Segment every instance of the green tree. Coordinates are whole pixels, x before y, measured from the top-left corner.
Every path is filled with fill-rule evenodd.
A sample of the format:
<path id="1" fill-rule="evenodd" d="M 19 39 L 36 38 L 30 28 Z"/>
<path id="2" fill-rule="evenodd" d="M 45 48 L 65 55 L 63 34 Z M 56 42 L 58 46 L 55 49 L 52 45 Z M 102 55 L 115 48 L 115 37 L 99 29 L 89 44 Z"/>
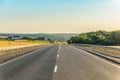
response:
<path id="1" fill-rule="evenodd" d="M 120 30 L 118 31 L 113 31 L 111 34 L 111 39 L 115 45 L 120 45 Z"/>
<path id="2" fill-rule="evenodd" d="M 101 31 L 92 32 L 84 33 L 77 35 L 79 36 L 74 36 L 69 40 L 67 41 L 70 43 L 75 43 L 88 44 L 93 44 L 106 45 L 112 45 L 116 43 L 116 44 L 120 44 L 120 38 L 119 34 L 120 36 L 120 31 L 111 32 L 103 31 L 99 30 Z"/>

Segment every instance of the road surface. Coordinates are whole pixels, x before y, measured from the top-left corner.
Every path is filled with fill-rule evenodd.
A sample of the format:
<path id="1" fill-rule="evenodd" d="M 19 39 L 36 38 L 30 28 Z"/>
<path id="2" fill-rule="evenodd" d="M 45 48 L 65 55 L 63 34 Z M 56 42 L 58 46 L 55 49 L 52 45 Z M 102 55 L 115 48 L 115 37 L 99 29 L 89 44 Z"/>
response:
<path id="1" fill-rule="evenodd" d="M 0 80 L 120 80 L 120 66 L 116 65 L 105 60 L 89 53 L 87 52 L 76 48 L 68 45 L 54 45 L 56 46 L 51 46 L 37 50 L 22 56 L 14 59 L 5 63 L 1 64 L 0 65 Z"/>

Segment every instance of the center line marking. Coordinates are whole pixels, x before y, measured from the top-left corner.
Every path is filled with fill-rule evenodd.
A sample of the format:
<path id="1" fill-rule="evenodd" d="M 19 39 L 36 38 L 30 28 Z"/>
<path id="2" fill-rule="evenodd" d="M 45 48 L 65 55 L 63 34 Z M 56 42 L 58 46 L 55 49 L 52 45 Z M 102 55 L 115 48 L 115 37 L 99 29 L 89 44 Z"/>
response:
<path id="1" fill-rule="evenodd" d="M 58 53 L 57 58 L 59 58 L 59 54 Z"/>
<path id="2" fill-rule="evenodd" d="M 59 47 L 59 51 L 61 47 L 61 46 L 60 44 Z"/>
<path id="3" fill-rule="evenodd" d="M 54 73 L 58 72 L 57 71 L 58 66 L 56 65 L 54 69 Z"/>

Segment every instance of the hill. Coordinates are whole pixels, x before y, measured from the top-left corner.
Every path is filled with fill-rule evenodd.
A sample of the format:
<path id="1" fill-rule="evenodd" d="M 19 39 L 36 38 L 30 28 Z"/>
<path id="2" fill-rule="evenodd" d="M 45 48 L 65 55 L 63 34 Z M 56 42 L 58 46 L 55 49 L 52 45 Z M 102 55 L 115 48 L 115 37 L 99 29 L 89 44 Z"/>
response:
<path id="1" fill-rule="evenodd" d="M 31 34 L 25 34 L 11 33 L 0 33 L 0 36 L 15 36 L 16 35 L 22 37 L 27 37 L 34 38 L 41 37 L 45 37 L 46 39 L 50 38 L 52 40 L 56 40 L 65 41 L 69 40 L 72 36 L 75 36 L 79 34 L 75 34 L 69 33 L 71 34 L 65 33 L 45 33 Z"/>

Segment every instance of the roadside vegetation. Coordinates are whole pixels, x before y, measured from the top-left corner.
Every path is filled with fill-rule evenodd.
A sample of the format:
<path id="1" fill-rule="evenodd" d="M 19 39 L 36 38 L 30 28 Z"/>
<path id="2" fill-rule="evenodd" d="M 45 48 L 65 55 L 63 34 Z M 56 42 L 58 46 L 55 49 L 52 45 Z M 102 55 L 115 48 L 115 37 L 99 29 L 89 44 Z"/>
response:
<path id="1" fill-rule="evenodd" d="M 110 54 L 120 56 L 120 48 L 119 50 L 120 46 L 120 30 L 116 31 L 109 32 L 105 31 L 103 31 L 99 30 L 101 31 L 92 32 L 82 33 L 77 36 L 74 36 L 69 40 L 68 41 L 69 44 L 79 44 L 79 46 L 84 47 L 88 49 L 90 49 L 101 52 Z"/>
<path id="2" fill-rule="evenodd" d="M 67 44 L 67 42 L 59 41 L 53 41 L 49 39 L 50 40 L 40 40 L 26 39 L 27 40 L 23 39 L 25 40 L 0 40 L 0 63 L 4 62 L 15 57 L 22 55 L 34 50 L 47 46 L 51 45 L 62 44 Z"/>
<path id="3" fill-rule="evenodd" d="M 88 44 L 103 45 L 120 45 L 120 30 L 116 31 L 109 32 L 105 31 L 100 31 L 102 30 L 94 32 L 82 33 L 77 36 L 73 36 L 69 41 L 68 39 L 68 43 L 73 43 Z"/>
<path id="4" fill-rule="evenodd" d="M 55 44 L 53 42 L 47 41 L 33 40 L 13 40 L 15 41 L 9 40 L 0 40 L 0 48 L 8 47 L 21 46 L 28 45 L 37 44 L 46 45 Z"/>
<path id="5" fill-rule="evenodd" d="M 0 48 L 7 47 L 19 46 L 26 45 L 30 45 L 34 43 L 28 42 L 30 41 L 20 40 L 13 41 L 5 40 L 0 40 Z"/>
<path id="6" fill-rule="evenodd" d="M 118 47 L 104 46 L 96 45 L 82 44 L 77 44 L 76 46 L 85 48 L 89 50 L 90 49 L 91 50 L 98 51 L 98 52 L 110 55 L 116 56 L 120 56 L 120 49 Z"/>
<path id="7" fill-rule="evenodd" d="M 67 44 L 67 42 L 61 41 L 44 41 L 34 40 L 36 41 L 31 41 L 31 43 L 44 45 L 50 45 L 63 44 Z"/>
<path id="8" fill-rule="evenodd" d="M 0 63 L 4 62 L 15 57 L 22 55 L 34 50 L 44 47 L 44 46 L 54 44 L 49 41 L 45 41 L 35 40 L 0 40 Z"/>

